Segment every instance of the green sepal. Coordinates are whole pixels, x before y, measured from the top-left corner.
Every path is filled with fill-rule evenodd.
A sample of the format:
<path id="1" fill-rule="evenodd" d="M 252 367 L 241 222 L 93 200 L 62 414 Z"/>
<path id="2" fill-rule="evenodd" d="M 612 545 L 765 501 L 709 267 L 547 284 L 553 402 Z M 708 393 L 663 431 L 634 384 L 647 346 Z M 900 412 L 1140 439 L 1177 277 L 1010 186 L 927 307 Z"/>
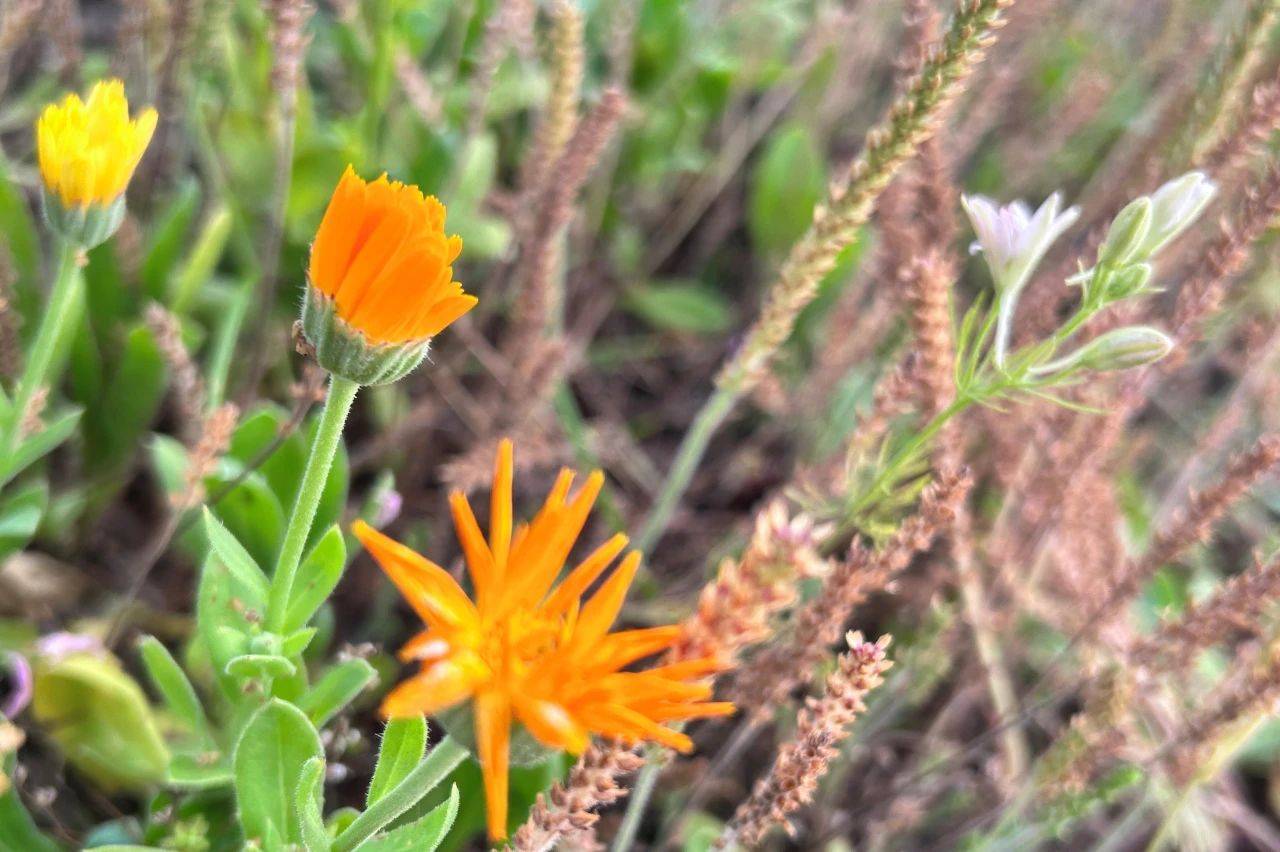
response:
<path id="1" fill-rule="evenodd" d="M 307 342 L 314 348 L 316 361 L 328 372 L 365 386 L 391 383 L 401 379 L 422 363 L 428 353 L 430 338 L 395 344 L 376 344 L 371 342 L 358 330 L 337 315 L 336 302 L 312 286 L 307 286 L 302 311 L 302 329 Z"/>
<path id="2" fill-rule="evenodd" d="M 92 203 L 82 207 L 67 207 L 56 195 L 42 188 L 42 213 L 48 228 L 86 251 L 103 243 L 117 231 L 123 221 L 126 207 L 124 193 L 108 204 Z"/>

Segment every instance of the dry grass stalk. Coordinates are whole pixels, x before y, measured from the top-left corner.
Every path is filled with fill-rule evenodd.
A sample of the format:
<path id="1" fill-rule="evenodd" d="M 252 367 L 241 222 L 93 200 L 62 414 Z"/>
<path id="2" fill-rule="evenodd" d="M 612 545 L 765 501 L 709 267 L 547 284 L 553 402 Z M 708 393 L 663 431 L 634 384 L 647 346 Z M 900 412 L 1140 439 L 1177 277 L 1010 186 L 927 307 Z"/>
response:
<path id="1" fill-rule="evenodd" d="M 183 342 L 180 323 L 177 317 L 157 303 L 151 303 L 145 310 L 145 320 L 153 335 L 161 355 L 169 369 L 172 392 L 177 405 L 177 412 L 185 441 L 189 444 L 198 439 L 204 428 L 202 424 L 206 398 L 205 385 L 198 368 Z"/>
<path id="2" fill-rule="evenodd" d="M 715 579 L 702 588 L 696 611 L 682 622 L 680 635 L 668 653 L 672 662 L 709 658 L 717 659 L 726 667 L 733 666 L 744 649 L 763 641 L 773 634 L 773 616 L 794 604 L 798 582 L 803 578 L 825 575 L 831 567 L 818 553 L 818 543 L 832 531 L 827 526 L 816 526 L 804 515 L 790 516 L 783 501 L 779 500 L 772 503 L 757 515 L 752 539 L 740 558 L 723 560 Z"/>
<path id="3" fill-rule="evenodd" d="M 1189 665 L 1201 651 L 1219 646 L 1243 636 L 1256 636 L 1265 626 L 1265 616 L 1280 598 L 1280 557 L 1269 561 L 1255 560 L 1251 567 L 1226 581 L 1205 602 L 1191 602 L 1178 618 L 1166 621 L 1151 635 L 1131 649 L 1129 657 L 1131 664 L 1153 673 L 1168 672 Z"/>
<path id="4" fill-rule="evenodd" d="M 1242 24 L 1224 47 L 1207 82 L 1198 89 L 1195 114 L 1200 120 L 1193 125 L 1197 131 L 1191 161 L 1196 162 L 1205 159 L 1204 154 L 1226 143 L 1231 136 L 1237 136 L 1248 123 L 1247 119 L 1237 121 L 1237 116 L 1249 85 L 1267 54 L 1268 39 L 1276 19 L 1277 7 L 1274 0 L 1251 0 Z"/>
<path id="5" fill-rule="evenodd" d="M 1188 721 L 1167 749 L 1167 764 L 1175 783 L 1182 787 L 1191 784 L 1203 775 L 1206 766 L 1216 769 L 1215 752 L 1236 730 L 1240 724 L 1250 722 L 1259 715 L 1271 712 L 1280 697 L 1280 649 L 1272 645 L 1260 647 L 1254 646 L 1240 652 L 1223 685 L 1213 691 L 1216 699 Z"/>
<path id="6" fill-rule="evenodd" d="M 1207 539 L 1213 527 L 1259 479 L 1268 474 L 1280 460 L 1280 435 L 1268 435 L 1260 439 L 1249 451 L 1234 458 L 1220 480 L 1213 485 L 1192 495 L 1186 507 L 1174 515 L 1169 524 L 1159 531 L 1144 554 L 1130 561 L 1120 572 L 1110 592 L 1087 623 L 1093 624 L 1113 613 L 1118 603 L 1131 599 L 1159 568 L 1175 560 L 1194 545 Z"/>
<path id="7" fill-rule="evenodd" d="M 152 145 L 152 154 L 143 160 L 132 183 L 138 196 L 145 199 L 152 196 L 159 181 L 167 177 L 180 161 L 179 149 L 184 142 L 183 125 L 187 114 L 184 92 L 189 76 L 186 71 L 204 0 L 175 0 L 168 4 L 168 45 L 157 70 L 157 86 L 155 96 L 155 105 L 159 118 Z"/>
<path id="8" fill-rule="evenodd" d="M 55 45 L 62 60 L 61 74 L 70 77 L 74 76 L 83 63 L 84 25 L 80 5 L 74 0 L 45 0 L 40 22 L 45 33 Z"/>
<path id="9" fill-rule="evenodd" d="M 945 250 L 934 250 L 915 260 L 900 272 L 900 285 L 904 290 L 910 309 L 908 316 L 919 357 L 918 373 L 922 415 L 927 421 L 947 407 L 955 396 L 954 379 L 955 365 L 951 305 L 951 289 L 957 270 Z"/>
<path id="10" fill-rule="evenodd" d="M 717 383 L 743 394 L 759 382 L 775 352 L 790 335 L 799 312 L 813 300 L 822 279 L 834 268 L 838 254 L 853 240 L 869 215 L 874 202 L 903 165 L 914 155 L 919 145 L 936 131 L 940 116 L 994 40 L 994 31 L 1003 23 L 1000 14 L 1013 0 L 962 0 L 946 36 L 931 51 L 919 75 L 894 102 L 884 120 L 868 134 L 865 150 L 852 166 L 845 180 L 834 187 L 825 203 L 815 210 L 813 223 L 791 251 L 766 296 L 761 312 L 738 353 L 721 371 Z"/>
<path id="11" fill-rule="evenodd" d="M 571 141 L 578 123 L 578 108 L 584 70 L 583 15 L 572 0 L 556 0 L 551 10 L 552 20 L 551 92 L 538 120 L 528 154 L 522 164 L 519 181 L 521 201 L 517 206 L 516 235 L 519 246 L 526 246 L 540 224 L 538 199 L 559 181 L 557 162 L 572 148 Z"/>
<path id="12" fill-rule="evenodd" d="M 5 5 L 3 16 L 0 19 L 0 93 L 6 88 L 15 52 L 27 42 L 40 19 L 40 15 L 45 6 L 45 0 L 13 0 Z"/>
<path id="13" fill-rule="evenodd" d="M 205 499 L 203 480 L 210 475 L 229 446 L 239 415 L 239 408 L 231 403 L 226 403 L 213 410 L 203 421 L 200 436 L 190 452 L 183 491 L 173 499 L 175 515 L 199 505 Z"/>
<path id="14" fill-rule="evenodd" d="M 1172 326 L 1174 339 L 1180 344 L 1171 357 L 1160 363 L 1165 372 L 1181 364 L 1179 353 L 1201 336 L 1203 323 L 1218 309 L 1233 278 L 1243 270 L 1248 261 L 1253 245 L 1275 222 L 1280 214 L 1280 166 L 1272 163 L 1260 184 L 1247 192 L 1245 202 L 1233 219 L 1222 221 L 1219 237 L 1205 249 L 1200 262 L 1179 290 Z"/>
<path id="15" fill-rule="evenodd" d="M 301 78 L 303 58 L 309 40 L 304 31 L 307 23 L 314 12 L 314 7 L 305 0 L 269 0 L 268 11 L 271 25 L 272 55 L 271 82 L 278 98 L 294 101 Z"/>
<path id="16" fill-rule="evenodd" d="M 1228 181 L 1256 158 L 1263 154 L 1271 137 L 1280 125 L 1280 80 L 1261 83 L 1250 92 L 1248 113 L 1234 132 L 1222 138 L 1220 142 L 1203 156 L 1203 167 L 1220 180 Z"/>
<path id="17" fill-rule="evenodd" d="M 636 771 L 645 761 L 634 751 L 615 743 L 590 745 L 570 771 L 565 784 L 555 783 L 547 796 L 539 794 L 527 820 L 514 834 L 510 848 L 518 852 L 545 852 L 589 838 L 599 817 L 595 811 L 616 802 L 627 794 L 626 788 L 617 785 L 616 777 Z"/>
<path id="18" fill-rule="evenodd" d="M 893 665 L 884 654 L 891 637 L 884 636 L 874 643 L 865 642 L 860 633 L 850 632 L 847 637 L 850 650 L 837 659 L 836 669 L 827 679 L 822 697 L 811 697 L 799 714 L 797 729 L 792 740 L 782 746 L 769 773 L 758 782 L 750 797 L 741 804 L 716 845 L 720 849 L 737 842 L 753 848 L 775 824 L 782 824 L 791 832 L 788 816 L 811 801 L 819 781 L 839 752 L 837 744 L 849 735 L 852 724 L 865 710 L 865 696 L 883 682 L 883 674 Z"/>
<path id="19" fill-rule="evenodd" d="M 766 648 L 742 672 L 735 689 L 735 703 L 749 711 L 757 722 L 765 721 L 797 685 L 808 678 L 843 632 L 851 611 L 871 594 L 885 589 L 916 555 L 928 549 L 937 537 L 951 528 L 957 507 L 968 493 L 970 481 L 966 471 L 944 471 L 924 490 L 918 511 L 904 521 L 897 532 L 877 551 L 855 541 L 847 557 L 835 566 L 816 595 L 799 608 L 795 616 L 792 636 Z"/>
<path id="20" fill-rule="evenodd" d="M 410 54 L 405 50 L 401 50 L 395 57 L 395 70 L 397 78 L 410 106 L 415 110 L 424 125 L 433 126 L 439 121 L 443 107 L 442 101 L 432 85 Z"/>
<path id="21" fill-rule="evenodd" d="M 523 265 L 524 282 L 515 306 L 511 329 L 504 343 L 504 354 L 519 372 L 525 356 L 551 323 L 557 295 L 556 270 L 562 251 L 561 234 L 573 216 L 575 199 L 589 177 L 606 145 L 613 136 L 627 102 L 621 90 L 611 88 L 605 91 L 596 107 L 583 119 L 549 173 L 555 178 L 540 197 L 535 216 L 536 231 L 526 247 L 527 259 Z"/>

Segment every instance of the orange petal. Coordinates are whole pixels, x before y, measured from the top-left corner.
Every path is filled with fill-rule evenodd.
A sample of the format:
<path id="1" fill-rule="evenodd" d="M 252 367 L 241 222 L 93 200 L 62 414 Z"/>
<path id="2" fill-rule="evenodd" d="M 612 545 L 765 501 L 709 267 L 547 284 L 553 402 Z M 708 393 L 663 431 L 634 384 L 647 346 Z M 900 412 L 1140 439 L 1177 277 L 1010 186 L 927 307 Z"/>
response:
<path id="1" fill-rule="evenodd" d="M 458 703 L 471 695 L 479 679 L 474 668 L 463 662 L 451 660 L 443 660 L 427 667 L 419 674 L 406 680 L 394 688 L 383 701 L 381 708 L 383 715 L 392 718 L 401 718 L 420 714 L 431 715 Z"/>
<path id="2" fill-rule="evenodd" d="M 490 517 L 490 542 L 497 568 L 500 573 L 506 566 L 510 549 L 513 519 L 512 490 L 513 486 L 514 454 L 513 443 L 509 438 L 505 438 L 499 443 L 491 496 Z"/>
<path id="3" fill-rule="evenodd" d="M 456 533 L 463 550 L 466 563 L 476 590 L 477 601 L 482 609 L 495 584 L 497 572 L 493 555 L 484 539 L 481 531 L 465 495 L 456 491 L 450 494 L 449 500 Z"/>
<path id="4" fill-rule="evenodd" d="M 638 551 L 632 551 L 622 562 L 614 573 L 583 607 L 578 622 L 577 633 L 585 639 L 603 637 L 612 625 L 621 609 L 627 592 L 639 567 L 641 556 Z"/>
<path id="5" fill-rule="evenodd" d="M 449 574 L 442 568 L 411 549 L 391 539 L 358 519 L 352 526 L 352 531 L 379 564 L 415 610 L 429 624 L 442 624 L 458 627 L 478 622 L 475 606 Z"/>
<path id="6" fill-rule="evenodd" d="M 629 540 L 625 534 L 617 533 L 594 551 L 576 567 L 569 574 L 552 593 L 544 605 L 544 609 L 550 614 L 558 614 L 563 612 L 573 600 L 579 599 L 586 590 L 604 571 L 613 560 L 626 546 Z"/>
<path id="7" fill-rule="evenodd" d="M 546 746 L 565 750 L 578 755 L 589 745 L 589 734 L 562 705 L 555 702 L 526 697 L 517 697 L 513 705 L 517 717 L 533 736 Z"/>
<path id="8" fill-rule="evenodd" d="M 511 709 L 506 697 L 496 692 L 486 692 L 479 695 L 475 704 L 475 718 L 477 754 L 481 766 L 487 804 L 487 828 L 490 841 L 503 840 L 507 835 L 509 753 Z"/>

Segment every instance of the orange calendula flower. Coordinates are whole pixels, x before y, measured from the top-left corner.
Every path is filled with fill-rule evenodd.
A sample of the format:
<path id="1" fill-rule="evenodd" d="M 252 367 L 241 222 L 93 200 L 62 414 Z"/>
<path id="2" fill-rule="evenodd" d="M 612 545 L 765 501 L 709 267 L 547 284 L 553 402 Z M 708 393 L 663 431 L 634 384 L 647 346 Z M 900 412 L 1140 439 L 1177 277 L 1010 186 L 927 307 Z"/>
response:
<path id="1" fill-rule="evenodd" d="M 579 754 L 592 732 L 634 743 L 651 740 L 685 752 L 693 746 L 688 737 L 664 723 L 732 713 L 732 704 L 710 701 L 711 687 L 700 680 L 717 667 L 713 660 L 697 660 L 626 672 L 623 667 L 667 649 L 680 633 L 677 625 L 611 632 L 640 562 L 640 554 L 632 550 L 589 598 L 583 597 L 628 545 L 627 536 L 615 534 L 557 581 L 604 481 L 598 470 L 571 496 L 574 473 L 563 469 L 544 505 L 531 522 L 512 529 L 513 448 L 507 440 L 499 448 L 491 500 L 487 542 L 465 496 L 455 491 L 449 500 L 474 591 L 470 597 L 445 569 L 358 521 L 353 530 L 428 626 L 401 650 L 402 659 L 421 663 L 420 673 L 396 687 L 381 708 L 388 717 L 437 714 L 468 699 L 472 705 L 477 755 L 485 777 L 489 835 L 496 840 L 506 835 L 508 782 L 513 724 L 518 723 L 542 745 Z"/>
<path id="2" fill-rule="evenodd" d="M 304 333 L 315 348 L 318 362 L 331 372 L 365 385 L 395 381 L 417 366 L 425 357 L 431 338 L 474 307 L 478 300 L 453 279 L 452 265 L 462 249 L 461 238 L 444 234 L 446 208 L 437 198 L 425 196 L 417 187 L 389 180 L 385 174 L 371 182 L 363 181 L 349 165 L 330 201 L 311 248 L 308 287 L 302 315 Z"/>

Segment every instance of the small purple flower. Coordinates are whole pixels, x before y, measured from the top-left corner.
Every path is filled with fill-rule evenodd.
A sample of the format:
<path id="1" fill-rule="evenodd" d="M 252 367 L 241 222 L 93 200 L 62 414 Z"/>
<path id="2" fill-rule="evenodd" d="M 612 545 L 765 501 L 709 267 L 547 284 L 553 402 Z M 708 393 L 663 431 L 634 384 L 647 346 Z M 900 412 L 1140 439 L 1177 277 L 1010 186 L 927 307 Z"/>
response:
<path id="1" fill-rule="evenodd" d="M 79 654 L 103 654 L 105 650 L 100 640 L 93 636 L 68 632 L 56 632 L 44 636 L 37 640 L 36 647 L 40 656 L 50 658 L 55 660 Z"/>
<path id="2" fill-rule="evenodd" d="M 6 695 L 0 696 L 0 717 L 13 720 L 29 703 L 33 694 L 33 677 L 30 665 L 24 656 L 15 652 L 11 652 L 6 655 L 6 664 L 11 678 L 11 691 Z"/>
<path id="3" fill-rule="evenodd" d="M 399 515 L 403 506 L 403 496 L 397 491 L 389 488 L 381 497 L 373 522 L 373 526 L 380 529 L 392 523 Z"/>

